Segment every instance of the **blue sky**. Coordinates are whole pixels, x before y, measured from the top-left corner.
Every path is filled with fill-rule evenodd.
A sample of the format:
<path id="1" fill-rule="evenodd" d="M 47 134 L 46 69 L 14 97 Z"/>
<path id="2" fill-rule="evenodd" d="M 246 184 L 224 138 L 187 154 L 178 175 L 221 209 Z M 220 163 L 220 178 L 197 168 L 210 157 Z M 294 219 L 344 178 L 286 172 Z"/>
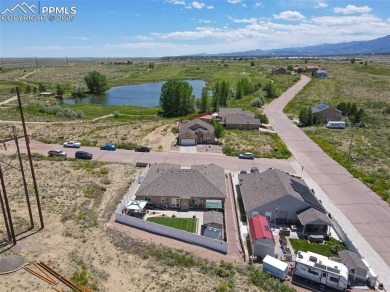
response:
<path id="1" fill-rule="evenodd" d="M 237 52 L 258 49 L 269 49 L 373 39 L 390 34 L 390 0 L 264 0 L 260 1 L 238 0 L 190 1 L 178 0 L 42 0 L 0 0 L 1 19 L 0 24 L 0 57 L 9 57 L 155 57 L 207 53 Z M 16 15 L 23 16 L 42 15 L 46 21 L 9 21 Z M 63 9 L 58 15 L 42 13 L 42 7 L 54 7 L 65 9 L 69 13 L 72 6 L 75 14 L 66 14 Z M 34 13 L 21 11 L 18 7 L 12 11 L 8 10 L 24 2 L 30 7 L 34 6 Z M 74 16 L 74 20 L 67 22 L 57 21 L 60 16 L 69 17 Z M 55 21 L 49 21 L 49 16 L 55 16 Z"/>

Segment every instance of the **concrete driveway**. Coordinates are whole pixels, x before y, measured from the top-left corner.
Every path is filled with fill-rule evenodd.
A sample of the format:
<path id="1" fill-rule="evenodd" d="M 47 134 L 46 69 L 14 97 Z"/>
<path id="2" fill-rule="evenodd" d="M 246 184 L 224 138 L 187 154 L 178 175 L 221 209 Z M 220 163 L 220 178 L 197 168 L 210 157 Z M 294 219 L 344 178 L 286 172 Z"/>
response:
<path id="1" fill-rule="evenodd" d="M 354 178 L 349 172 L 332 159 L 318 146 L 285 116 L 282 111 L 285 106 L 311 79 L 303 75 L 301 80 L 266 107 L 265 112 L 271 124 L 292 153 L 297 162 L 295 166 L 296 172 L 300 174 L 303 165 L 303 177 L 309 186 L 315 190 L 315 194 L 323 203 L 327 209 L 343 228 L 351 241 L 379 276 L 379 280 L 384 283 L 386 289 L 390 289 L 390 228 L 390 206 L 359 180 Z"/>

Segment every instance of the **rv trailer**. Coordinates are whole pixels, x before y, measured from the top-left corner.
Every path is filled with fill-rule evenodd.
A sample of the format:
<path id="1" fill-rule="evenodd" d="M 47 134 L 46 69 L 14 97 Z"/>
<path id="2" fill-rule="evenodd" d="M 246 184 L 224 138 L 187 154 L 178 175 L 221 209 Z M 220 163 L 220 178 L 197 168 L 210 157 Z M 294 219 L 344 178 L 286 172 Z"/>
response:
<path id="1" fill-rule="evenodd" d="M 326 257 L 321 255 L 310 252 L 306 252 L 298 251 L 297 256 L 295 261 L 294 274 L 313 281 L 342 291 L 347 288 L 348 280 L 348 268 L 344 265 L 338 262 L 332 261 Z"/>
<path id="2" fill-rule="evenodd" d="M 269 272 L 271 275 L 282 280 L 286 280 L 288 273 L 288 264 L 275 258 L 268 255 L 266 255 L 266 256 L 263 260 L 263 271 Z"/>

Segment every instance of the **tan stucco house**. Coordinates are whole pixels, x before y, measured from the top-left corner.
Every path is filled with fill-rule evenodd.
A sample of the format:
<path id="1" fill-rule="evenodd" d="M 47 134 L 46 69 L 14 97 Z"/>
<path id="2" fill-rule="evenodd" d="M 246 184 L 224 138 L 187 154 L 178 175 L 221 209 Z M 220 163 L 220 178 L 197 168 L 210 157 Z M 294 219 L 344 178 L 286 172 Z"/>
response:
<path id="1" fill-rule="evenodd" d="M 178 145 L 185 146 L 193 146 L 199 144 L 211 144 L 215 143 L 214 127 L 210 124 L 202 120 L 197 118 L 190 121 L 181 122 L 178 137 Z"/>

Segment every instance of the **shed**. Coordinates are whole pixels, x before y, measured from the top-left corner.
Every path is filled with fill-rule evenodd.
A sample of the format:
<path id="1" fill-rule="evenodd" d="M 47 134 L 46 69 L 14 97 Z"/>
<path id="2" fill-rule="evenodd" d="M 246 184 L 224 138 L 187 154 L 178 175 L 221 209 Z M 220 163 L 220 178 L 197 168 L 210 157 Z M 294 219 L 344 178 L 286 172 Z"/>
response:
<path id="1" fill-rule="evenodd" d="M 266 217 L 260 215 L 256 215 L 249 219 L 249 231 L 252 247 L 252 251 L 253 255 L 259 257 L 264 258 L 268 255 L 274 258 L 275 250 L 275 241 L 272 232 L 272 230 Z"/>
<path id="2" fill-rule="evenodd" d="M 355 252 L 347 250 L 342 250 L 338 252 L 338 254 L 342 263 L 346 266 L 347 266 L 349 273 L 349 280 L 351 281 L 355 281 L 359 280 L 365 282 L 369 268 L 365 265 L 359 254 Z"/>

